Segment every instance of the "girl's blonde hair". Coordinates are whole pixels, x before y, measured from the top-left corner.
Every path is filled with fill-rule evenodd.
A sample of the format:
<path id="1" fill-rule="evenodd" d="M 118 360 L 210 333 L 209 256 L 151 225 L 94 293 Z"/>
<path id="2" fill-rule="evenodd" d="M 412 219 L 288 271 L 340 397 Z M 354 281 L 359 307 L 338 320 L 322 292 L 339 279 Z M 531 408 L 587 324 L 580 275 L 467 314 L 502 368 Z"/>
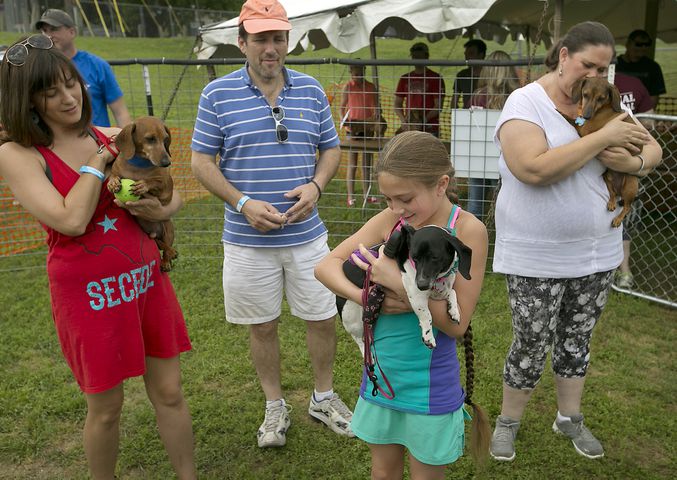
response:
<path id="1" fill-rule="evenodd" d="M 482 67 L 480 75 L 479 86 L 479 91 L 487 95 L 486 108 L 493 109 L 502 109 L 509 94 L 513 91 L 520 87 L 519 74 L 514 66 L 498 65 L 488 65 Z M 485 60 L 490 60 L 505 61 L 512 60 L 509 54 L 501 50 L 496 50 L 489 55 Z"/>
<path id="2" fill-rule="evenodd" d="M 429 133 L 418 131 L 407 131 L 393 137 L 385 146 L 381 152 L 376 167 L 376 174 L 388 173 L 397 177 L 406 178 L 416 181 L 427 187 L 432 188 L 436 186 L 439 179 L 444 175 L 448 175 L 450 179 L 446 194 L 453 203 L 458 203 L 458 195 L 456 190 L 455 173 L 448 150 L 438 138 Z"/>

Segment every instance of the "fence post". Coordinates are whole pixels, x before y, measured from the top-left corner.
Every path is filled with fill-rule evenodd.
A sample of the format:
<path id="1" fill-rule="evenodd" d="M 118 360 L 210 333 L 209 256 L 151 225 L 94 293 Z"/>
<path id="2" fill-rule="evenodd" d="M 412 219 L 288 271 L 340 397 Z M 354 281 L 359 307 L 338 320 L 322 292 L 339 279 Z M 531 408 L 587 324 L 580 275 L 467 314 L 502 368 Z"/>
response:
<path id="1" fill-rule="evenodd" d="M 147 64 L 143 64 L 142 69 L 145 87 L 146 99 L 148 115 L 153 117 L 154 112 L 153 107 L 151 87 L 149 71 Z"/>

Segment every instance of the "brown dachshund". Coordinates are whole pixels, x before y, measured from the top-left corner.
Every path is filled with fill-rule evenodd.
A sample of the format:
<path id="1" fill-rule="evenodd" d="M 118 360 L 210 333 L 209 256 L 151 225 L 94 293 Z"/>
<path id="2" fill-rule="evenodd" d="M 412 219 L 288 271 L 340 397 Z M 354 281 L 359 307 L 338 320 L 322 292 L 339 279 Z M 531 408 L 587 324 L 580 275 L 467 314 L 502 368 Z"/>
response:
<path id="1" fill-rule="evenodd" d="M 571 99 L 578 104 L 578 117 L 574 120 L 568 119 L 574 126 L 581 137 L 597 131 L 622 112 L 620 95 L 618 89 L 605 78 L 598 77 L 594 78 L 585 78 L 578 81 L 573 85 Z M 610 197 L 606 207 L 610 211 L 614 211 L 617 205 L 616 200 L 619 195 L 622 199 L 623 207 L 621 211 L 612 221 L 612 227 L 619 227 L 631 208 L 631 204 L 637 195 L 639 182 L 636 176 L 607 169 L 603 175 Z M 625 120 L 626 122 L 635 123 L 629 115 Z M 641 151 L 642 146 L 638 145 Z"/>
<path id="2" fill-rule="evenodd" d="M 141 197 L 147 194 L 158 198 L 162 206 L 170 203 L 173 193 L 173 181 L 168 168 L 171 164 L 169 149 L 171 138 L 170 132 L 160 119 L 153 117 L 141 117 L 131 124 L 124 127 L 116 137 L 115 142 L 120 152 L 112 167 L 112 174 L 108 182 L 108 188 L 113 194 L 121 189 L 120 178 L 135 180 L 130 190 L 134 194 Z M 136 217 L 138 222 L 146 233 L 153 234 L 158 247 L 162 252 L 161 271 L 171 271 L 171 262 L 178 256 L 178 252 L 172 246 L 174 239 L 174 227 L 172 221 L 153 222 Z"/>

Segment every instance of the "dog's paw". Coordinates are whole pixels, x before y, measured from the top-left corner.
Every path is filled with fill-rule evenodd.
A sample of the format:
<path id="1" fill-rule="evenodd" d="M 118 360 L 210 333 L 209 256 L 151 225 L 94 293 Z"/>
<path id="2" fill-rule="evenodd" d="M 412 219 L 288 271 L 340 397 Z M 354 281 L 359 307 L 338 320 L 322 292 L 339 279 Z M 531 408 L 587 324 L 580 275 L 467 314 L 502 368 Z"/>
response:
<path id="1" fill-rule="evenodd" d="M 423 332 L 422 340 L 425 345 L 430 349 L 432 349 L 436 347 L 436 341 L 434 337 L 432 329 Z"/>
<path id="2" fill-rule="evenodd" d="M 608 201 L 607 206 L 607 210 L 610 211 L 610 212 L 615 210 L 617 205 L 615 198 L 612 198 Z"/>
<path id="3" fill-rule="evenodd" d="M 624 216 L 620 215 L 619 215 L 612 220 L 612 227 L 617 228 L 622 224 Z"/>
<path id="4" fill-rule="evenodd" d="M 137 196 L 142 196 L 149 191 L 149 187 L 147 183 L 143 180 L 138 180 L 140 181 L 135 181 L 131 188 L 132 193 Z"/>
<path id="5" fill-rule="evenodd" d="M 120 191 L 122 187 L 120 180 L 120 178 L 118 177 L 111 176 L 108 180 L 107 187 L 110 192 L 114 194 Z"/>
<path id="6" fill-rule="evenodd" d="M 460 320 L 461 320 L 459 311 L 457 305 L 452 302 L 448 302 L 448 314 L 454 324 L 460 324 Z"/>

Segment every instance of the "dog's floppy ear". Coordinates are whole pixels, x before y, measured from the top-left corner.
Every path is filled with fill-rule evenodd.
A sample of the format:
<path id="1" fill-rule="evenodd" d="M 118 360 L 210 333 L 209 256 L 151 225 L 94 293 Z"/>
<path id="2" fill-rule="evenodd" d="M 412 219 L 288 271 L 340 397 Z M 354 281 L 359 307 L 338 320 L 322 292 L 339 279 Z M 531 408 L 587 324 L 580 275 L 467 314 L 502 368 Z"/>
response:
<path id="1" fill-rule="evenodd" d="M 170 129 L 165 125 L 164 124 L 164 128 L 166 132 L 167 136 L 164 141 L 164 145 L 167 152 L 171 157 L 170 149 L 169 148 L 171 144 L 172 139 Z"/>
<path id="2" fill-rule="evenodd" d="M 116 137 L 116 145 L 120 152 L 123 157 L 128 159 L 133 157 L 135 153 L 136 148 L 133 136 L 136 127 L 134 122 L 127 125 L 120 131 Z"/>
<path id="3" fill-rule="evenodd" d="M 459 267 L 458 271 L 463 277 L 469 280 L 471 279 L 470 272 L 472 256 L 472 250 L 462 242 L 456 237 L 452 235 L 448 235 L 447 240 L 454 250 L 456 251 L 459 258 Z"/>
<path id="4" fill-rule="evenodd" d="M 401 229 L 393 231 L 385 245 L 384 254 L 390 258 L 394 258 L 398 263 L 401 269 L 408 256 L 409 247 L 410 241 L 410 237 L 415 231 L 410 225 L 402 225 Z"/>
<path id="5" fill-rule="evenodd" d="M 579 103 L 582 97 L 582 90 L 586 79 L 584 78 L 578 80 L 572 85 L 571 99 L 573 103 Z"/>
<path id="6" fill-rule="evenodd" d="M 621 100 L 620 93 L 617 87 L 613 84 L 609 84 L 609 89 L 611 101 L 611 105 L 614 111 L 618 113 L 622 113 L 623 111 L 621 104 Z"/>

